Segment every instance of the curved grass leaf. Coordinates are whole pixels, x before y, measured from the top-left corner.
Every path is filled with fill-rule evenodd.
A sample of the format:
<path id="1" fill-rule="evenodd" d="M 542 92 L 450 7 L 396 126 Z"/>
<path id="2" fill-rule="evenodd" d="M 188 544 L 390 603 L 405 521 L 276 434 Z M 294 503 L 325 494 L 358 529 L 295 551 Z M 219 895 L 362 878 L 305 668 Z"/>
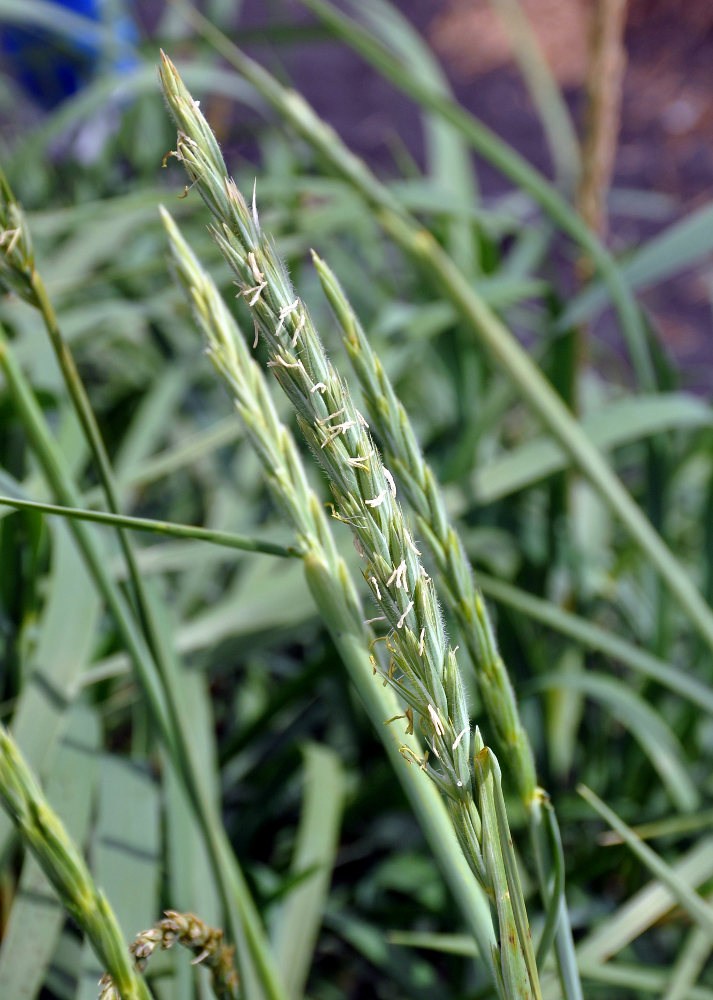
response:
<path id="1" fill-rule="evenodd" d="M 294 886 L 283 903 L 277 916 L 273 937 L 276 959 L 290 998 L 298 1000 L 303 996 L 316 945 L 328 894 L 338 844 L 345 789 L 344 777 L 338 756 L 331 749 L 315 744 L 305 746 L 303 776 L 304 787 L 301 817 L 291 867 L 293 877 L 304 871 L 310 873 Z"/>
<path id="2" fill-rule="evenodd" d="M 588 415 L 581 420 L 581 427 L 595 447 L 605 452 L 665 431 L 706 427 L 713 425 L 713 412 L 708 404 L 692 395 L 681 393 L 669 393 L 624 399 L 608 403 L 600 412 Z M 571 467 L 572 459 L 552 437 L 541 437 L 511 449 L 508 453 L 492 461 L 476 472 L 473 479 L 475 493 L 479 503 L 488 504 L 542 481 L 551 475 Z"/>
<path id="3" fill-rule="evenodd" d="M 682 811 L 694 811 L 700 803 L 700 794 L 687 769 L 683 748 L 674 733 L 658 712 L 621 680 L 589 671 L 577 674 L 551 674 L 537 679 L 532 687 L 550 689 L 562 688 L 581 691 L 589 697 L 604 704 L 609 712 L 634 736 L 660 777 L 673 803 Z"/>
<path id="4" fill-rule="evenodd" d="M 635 250 L 628 260 L 620 262 L 621 270 L 632 289 L 642 289 L 661 283 L 706 260 L 713 251 L 713 205 L 707 204 L 674 224 Z M 595 319 L 610 302 L 609 290 L 598 281 L 589 285 L 573 298 L 558 321 L 558 327 L 562 329 Z"/>
<path id="5" fill-rule="evenodd" d="M 494 600 L 552 628 L 592 649 L 599 651 L 630 668 L 655 680 L 708 712 L 713 714 L 713 689 L 697 678 L 639 648 L 632 643 L 582 617 L 565 610 L 553 602 L 541 599 L 478 570 L 478 581 L 484 593 Z"/>
<path id="6" fill-rule="evenodd" d="M 334 5 L 323 0 L 301 0 L 335 35 L 356 51 L 395 86 L 423 107 L 432 110 L 460 131 L 466 140 L 487 160 L 538 203 L 553 222 L 581 246 L 591 259 L 609 288 L 619 316 L 621 327 L 639 380 L 643 388 L 650 390 L 655 387 L 655 379 L 642 316 L 616 261 L 570 205 L 545 178 L 523 158 L 466 110 L 415 77 L 395 59 L 389 49 L 376 39 L 356 21 L 343 15 Z"/>
<path id="7" fill-rule="evenodd" d="M 579 793 L 589 804 L 622 838 L 632 852 L 669 891 L 695 923 L 713 934 L 713 907 L 709 904 L 677 875 L 676 871 L 647 845 L 643 843 L 623 821 L 590 789 L 580 784 L 577 789 Z"/>
<path id="8" fill-rule="evenodd" d="M 65 914 L 50 884 L 35 859 L 29 853 L 25 858 L 17 892 L 4 931 L 0 953 L 0 996 L 21 1000 L 35 1000 L 41 989 L 65 919 Z M 100 728 L 95 711 L 78 705 L 68 714 L 66 735 L 60 742 L 46 781 L 47 799 L 65 825 L 69 836 L 82 848 L 88 837 L 95 793 L 97 754 L 100 747 Z"/>
<path id="9" fill-rule="evenodd" d="M 43 776 L 54 759 L 56 742 L 67 723 L 67 712 L 71 705 L 77 680 L 90 659 L 100 612 L 100 599 L 65 524 L 58 524 L 53 534 L 52 560 L 48 580 L 48 597 L 38 627 L 37 642 L 32 657 L 24 668 L 23 686 L 16 704 L 12 726 L 13 735 L 28 763 L 38 773 Z M 13 827 L 4 810 L 0 815 L 0 861 L 5 855 L 13 834 Z"/>

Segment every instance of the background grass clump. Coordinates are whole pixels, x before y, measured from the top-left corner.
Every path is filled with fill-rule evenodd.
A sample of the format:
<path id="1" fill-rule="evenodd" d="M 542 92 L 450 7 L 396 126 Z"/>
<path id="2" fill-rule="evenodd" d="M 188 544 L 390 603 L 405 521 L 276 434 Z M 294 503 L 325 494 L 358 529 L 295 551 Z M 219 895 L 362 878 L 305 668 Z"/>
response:
<path id="1" fill-rule="evenodd" d="M 252 344 L 251 295 L 239 294 L 201 199 L 169 152 L 178 146 L 155 79 L 159 43 L 168 51 L 216 134 L 239 191 L 256 194 L 261 231 L 270 234 L 337 370 L 367 411 L 441 599 L 449 643 L 458 645 L 470 719 L 500 759 L 504 797 L 545 997 L 713 997 L 712 841 L 713 583 L 711 408 L 702 392 L 691 392 L 640 292 L 707 266 L 713 244 L 709 205 L 658 223 L 656 236 L 606 250 L 605 209 L 623 201 L 605 165 L 618 123 L 595 109 L 618 104 L 616 80 L 577 126 L 520 13 L 519 63 L 554 164 L 550 181 L 454 101 L 445 76 L 423 41 L 390 4 L 305 2 L 309 20 L 280 3 L 257 30 L 215 3 L 205 12 L 170 4 L 130 42 L 131 60 L 103 62 L 82 90 L 2 140 L 1 281 L 0 388 L 0 720 L 8 727 L 0 833 L 0 997 L 94 998 L 118 941 L 82 918 L 81 901 L 69 900 L 31 817 L 59 817 L 90 897 L 99 885 L 125 940 L 160 941 L 185 924 L 216 944 L 213 980 L 177 950 L 156 948 L 145 970 L 152 993 L 165 1000 L 234 995 L 236 988 L 216 927 L 234 944 L 245 997 L 470 997 L 496 995 L 483 955 L 486 912 L 455 845 L 414 799 L 422 774 L 397 754 L 405 721 L 375 737 L 367 700 L 381 685 L 362 682 L 305 582 L 302 528 L 293 531 L 246 429 L 206 360 L 192 310 L 172 270 L 159 204 L 165 205 Z M 389 161 L 367 166 L 286 87 L 302 43 L 348 47 L 407 98 L 422 128 L 422 156 L 394 138 Z M 511 754 L 477 672 L 481 632 L 468 630 L 468 562 L 488 606 L 484 614 L 518 703 L 525 750 Z M 319 514 L 307 528 L 357 582 L 365 618 L 373 607 L 346 529 Z M 335 499 L 301 439 L 287 469 L 305 468 L 304 497 Z M 26 1 L 21 8 L 0 1 L 1 23 L 43 26 L 44 6 Z M 117 527 L 46 512 L 48 504 L 140 518 Z M 398 469 L 399 449 L 412 433 L 431 471 Z M 276 421 L 297 429 L 289 406 L 270 386 Z M 493 167 L 508 183 L 503 194 L 480 193 Z M 0 106 L 10 121 L 15 82 L 2 79 Z M 115 965 L 140 997 L 146 987 L 119 957 Z M 388 437 L 400 404 L 411 426 Z M 253 356 L 267 375 L 268 345 L 263 337 Z M 550 799 L 535 795 L 529 759 Z M 599 45 L 620 45 L 614 21 Z M 495 4 L 512 29 L 512 4 Z M 564 881 L 568 910 L 554 905 Z M 447 549 L 451 525 L 463 549 Z M 231 45 L 245 41 L 258 63 Z"/>

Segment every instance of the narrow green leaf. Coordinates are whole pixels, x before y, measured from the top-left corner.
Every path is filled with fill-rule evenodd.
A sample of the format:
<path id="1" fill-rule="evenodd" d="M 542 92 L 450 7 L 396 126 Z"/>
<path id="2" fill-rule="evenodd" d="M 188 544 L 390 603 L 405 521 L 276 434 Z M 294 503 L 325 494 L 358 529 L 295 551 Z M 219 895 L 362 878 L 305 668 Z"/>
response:
<path id="1" fill-rule="evenodd" d="M 674 733 L 659 713 L 640 696 L 624 683 L 616 678 L 589 671 L 580 674 L 551 674 L 538 678 L 533 687 L 546 689 L 561 688 L 579 691 L 605 704 L 610 712 L 631 732 L 658 773 L 673 803 L 683 812 L 692 811 L 700 804 L 700 794 L 689 773 L 683 748 Z"/>
<path id="2" fill-rule="evenodd" d="M 109 898 L 125 937 L 127 947 L 136 934 L 153 925 L 161 911 L 159 899 L 161 838 L 160 833 L 159 788 L 144 769 L 128 760 L 106 755 L 99 760 L 99 800 L 98 817 L 91 850 L 92 873 Z M 97 982 L 105 970 L 97 968 L 97 958 L 87 944 L 83 952 L 81 981 L 76 1000 L 96 1000 Z"/>
<path id="3" fill-rule="evenodd" d="M 35 1000 L 41 989 L 66 916 L 61 904 L 35 859 L 29 853 L 25 858 L 16 897 L 8 919 L 0 949 L 0 995 L 15 1000 Z M 70 837 L 81 847 L 85 844 L 89 830 L 95 788 L 97 753 L 100 746 L 100 733 L 96 713 L 85 707 L 77 706 L 68 714 L 66 735 L 60 742 L 47 778 L 46 796 L 64 823 Z"/>
<path id="4" fill-rule="evenodd" d="M 619 953 L 673 910 L 677 902 L 677 896 L 666 882 L 657 879 L 642 888 L 605 919 L 578 944 L 577 951 L 578 961 L 586 968 L 603 965 L 613 956 Z M 690 891 L 704 883 L 713 876 L 713 838 L 708 836 L 702 839 L 692 848 L 670 866 L 675 884 L 686 888 Z M 621 840 L 625 839 L 620 832 Z"/>
<path id="5" fill-rule="evenodd" d="M 595 793 L 585 786 L 580 784 L 577 789 L 579 793 L 592 807 L 622 838 L 634 854 L 671 893 L 681 906 L 696 923 L 713 934 L 713 908 L 697 893 L 677 877 L 677 873 L 632 831 Z"/>
<path id="6" fill-rule="evenodd" d="M 706 427 L 713 425 L 713 412 L 707 403 L 688 394 L 672 393 L 650 396 L 641 396 L 610 402 L 600 413 L 584 416 L 580 426 L 595 447 L 605 452 L 665 431 Z M 549 476 L 572 466 L 572 459 L 558 443 L 550 437 L 540 437 L 512 449 L 507 453 L 477 470 L 473 479 L 475 493 L 480 504 L 489 504 L 513 493 L 541 482 Z"/>
<path id="7" fill-rule="evenodd" d="M 12 725 L 12 732 L 28 763 L 38 774 L 44 775 L 54 759 L 56 742 L 66 722 L 66 714 L 73 700 L 76 681 L 89 662 L 99 617 L 100 601 L 79 553 L 65 525 L 59 523 L 52 535 L 53 540 L 51 569 L 48 578 L 48 597 L 38 627 L 37 643 L 30 661 L 24 669 L 24 683 L 16 704 Z M 13 836 L 12 822 L 4 811 L 0 811 L 0 862 Z"/>
<path id="8" fill-rule="evenodd" d="M 622 274 L 632 289 L 641 289 L 661 283 L 702 262 L 713 252 L 713 205 L 707 204 L 674 224 L 635 250 L 629 259 L 620 264 Z M 562 329 L 595 319 L 610 301 L 609 289 L 600 281 L 591 284 L 573 298 L 557 323 Z"/>
<path id="9" fill-rule="evenodd" d="M 495 601 L 513 609 L 571 638 L 587 647 L 601 652 L 631 669 L 653 679 L 713 715 L 713 690 L 695 676 L 685 673 L 680 667 L 671 665 L 630 642 L 582 617 L 565 610 L 553 602 L 536 597 L 522 590 L 479 571 L 478 581 L 484 593 Z"/>
<path id="10" fill-rule="evenodd" d="M 290 998 L 297 1000 L 303 996 L 318 937 L 329 889 L 338 843 L 345 789 L 343 773 L 338 756 L 330 748 L 311 743 L 304 748 L 304 786 L 302 812 L 290 871 L 294 877 L 301 872 L 311 873 L 297 883 L 284 902 L 277 916 L 273 935 L 277 961 Z"/>

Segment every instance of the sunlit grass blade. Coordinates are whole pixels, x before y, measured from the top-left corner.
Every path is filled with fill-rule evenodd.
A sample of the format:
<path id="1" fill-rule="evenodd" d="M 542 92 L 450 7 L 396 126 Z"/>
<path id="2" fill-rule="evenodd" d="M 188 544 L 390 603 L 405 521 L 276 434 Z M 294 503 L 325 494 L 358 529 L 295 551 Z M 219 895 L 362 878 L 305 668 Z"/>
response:
<path id="1" fill-rule="evenodd" d="M 639 441 L 644 441 L 662 432 L 710 427 L 713 423 L 713 411 L 708 403 L 688 393 L 677 392 L 646 395 L 609 401 L 601 410 L 582 416 L 581 427 L 596 447 L 605 452 Z M 550 436 L 534 438 L 509 450 L 475 471 L 472 481 L 478 502 L 483 505 L 493 503 L 516 492 L 541 483 L 554 474 L 571 467 L 571 458 Z"/>
<path id="2" fill-rule="evenodd" d="M 678 839 L 685 837 L 692 833 L 713 827 L 713 809 L 707 809 L 688 815 L 674 815 L 631 827 L 633 833 L 642 840 L 651 840 L 661 837 L 670 837 Z M 613 831 L 606 831 L 600 835 L 599 842 L 603 845 L 608 846 L 623 843 L 621 836 Z"/>
<path id="3" fill-rule="evenodd" d="M 624 990 L 644 991 L 658 998 L 666 988 L 670 978 L 670 969 L 664 966 L 654 966 L 648 963 L 639 965 L 623 962 L 610 962 L 602 964 L 583 963 L 581 969 L 583 978 L 591 982 L 605 986 L 610 985 Z M 688 1000 L 713 1000 L 713 988 L 695 985 L 689 988 L 685 995 Z"/>
<path id="4" fill-rule="evenodd" d="M 596 965 L 602 966 L 612 957 L 621 953 L 634 941 L 676 910 L 678 900 L 672 889 L 660 880 L 654 879 L 622 903 L 578 943 L 577 951 L 579 963 L 589 968 Z M 671 863 L 670 868 L 676 882 L 692 891 L 699 887 L 704 887 L 713 875 L 713 838 L 705 836 L 697 841 L 695 845 Z M 624 838 L 619 835 L 622 843 Z"/>
<path id="5" fill-rule="evenodd" d="M 709 960 L 713 944 L 713 934 L 709 929 L 697 926 L 689 932 L 672 971 L 670 980 L 665 992 L 662 996 L 662 1000 L 683 1000 L 690 995 L 692 988 L 696 983 Z"/>

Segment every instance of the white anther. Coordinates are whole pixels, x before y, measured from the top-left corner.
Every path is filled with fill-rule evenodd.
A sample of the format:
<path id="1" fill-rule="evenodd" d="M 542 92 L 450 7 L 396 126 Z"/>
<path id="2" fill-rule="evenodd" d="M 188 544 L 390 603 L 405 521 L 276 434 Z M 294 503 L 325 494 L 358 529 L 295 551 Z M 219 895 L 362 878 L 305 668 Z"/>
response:
<path id="1" fill-rule="evenodd" d="M 365 504 L 370 507 L 375 508 L 379 506 L 383 503 L 386 498 L 387 494 L 387 490 L 385 489 L 380 492 L 376 498 L 365 500 Z"/>
<path id="2" fill-rule="evenodd" d="M 428 707 L 429 715 L 434 726 L 436 733 L 441 736 L 444 735 L 445 731 L 437 712 L 429 702 Z"/>
<path id="3" fill-rule="evenodd" d="M 440 759 L 440 756 L 437 750 L 435 744 L 435 740 L 431 748 L 436 758 Z"/>
<path id="4" fill-rule="evenodd" d="M 354 468 L 359 468 L 369 471 L 368 460 L 374 453 L 372 448 L 367 455 L 361 456 L 347 457 L 346 461 L 348 465 Z"/>
<path id="5" fill-rule="evenodd" d="M 382 600 L 382 596 L 380 590 L 378 582 L 375 576 L 373 576 L 368 579 L 374 586 L 377 598 L 380 602 Z"/>
<path id="6" fill-rule="evenodd" d="M 456 750 L 460 742 L 463 737 L 468 731 L 468 726 L 459 733 L 452 745 L 452 750 Z"/>
<path id="7" fill-rule="evenodd" d="M 369 428 L 369 425 L 361 413 L 357 409 L 356 411 L 357 416 L 361 426 L 367 429 Z"/>
<path id="8" fill-rule="evenodd" d="M 381 615 L 370 619 L 364 620 L 363 623 L 365 626 L 380 621 L 386 620 L 385 616 Z"/>
<path id="9" fill-rule="evenodd" d="M 314 393 L 316 391 L 320 391 L 320 393 L 324 393 L 327 389 L 327 386 L 322 382 L 318 382 L 311 388 L 310 393 Z"/>
<path id="10" fill-rule="evenodd" d="M 343 423 L 335 425 L 331 427 L 325 428 L 327 435 L 321 446 L 322 449 L 335 440 L 339 435 L 344 433 L 356 424 L 355 420 L 350 420 Z"/>
<path id="11" fill-rule="evenodd" d="M 4 246 L 7 241 L 6 255 L 10 256 L 16 246 L 21 234 L 20 228 L 19 228 L 5 230 L 0 237 L 0 246 Z M 6 239 L 10 236 L 9 240 Z"/>
<path id="12" fill-rule="evenodd" d="M 423 657 L 425 645 L 425 626 L 421 630 L 419 642 L 419 656 Z"/>
<path id="13" fill-rule="evenodd" d="M 458 787 L 463 787 L 463 783 L 459 778 L 456 783 Z"/>
<path id="14" fill-rule="evenodd" d="M 306 370 L 305 370 L 301 360 L 294 363 L 290 363 L 284 360 L 284 358 L 280 355 L 276 355 L 274 360 L 268 362 L 266 367 L 282 367 L 290 369 L 300 369 L 306 375 Z"/>
<path id="15" fill-rule="evenodd" d="M 252 198 L 252 215 L 255 226 L 259 229 L 259 222 L 256 201 L 256 190 L 257 178 L 255 178 L 254 182 Z"/>
<path id="16" fill-rule="evenodd" d="M 250 266 L 251 272 L 256 284 L 258 284 L 265 279 L 265 275 L 260 270 L 257 264 L 254 252 L 250 251 L 248 254 L 248 262 Z"/>
<path id="17" fill-rule="evenodd" d="M 404 591 L 406 588 L 406 575 L 407 569 L 405 561 L 403 559 L 400 564 L 396 567 L 390 576 L 387 581 L 387 586 L 389 586 L 395 581 L 397 589 L 399 589 L 403 586 Z"/>
<path id="18" fill-rule="evenodd" d="M 300 300 L 297 298 L 291 303 L 280 308 L 279 313 L 279 320 L 275 332 L 275 336 L 279 336 L 280 333 L 285 320 L 300 304 Z"/>
<path id="19" fill-rule="evenodd" d="M 318 418 L 315 422 L 321 426 L 328 424 L 331 420 L 340 415 L 344 413 L 346 407 L 342 407 L 342 408 L 334 412 L 323 418 Z"/>
<path id="20" fill-rule="evenodd" d="M 255 349 L 257 348 L 259 340 L 259 329 L 257 319 L 254 315 L 253 319 L 254 323 L 254 339 L 252 347 Z"/>
<path id="21" fill-rule="evenodd" d="M 293 335 L 291 342 L 291 347 L 295 347 L 297 343 L 299 335 L 301 331 L 305 325 L 306 317 L 304 312 L 302 312 L 298 323 Z"/>
<path id="22" fill-rule="evenodd" d="M 415 554 L 420 556 L 421 554 L 420 550 L 418 550 L 413 541 L 408 530 L 404 528 L 404 533 L 407 544 L 409 547 Z"/>
<path id="23" fill-rule="evenodd" d="M 263 291 L 267 286 L 267 281 L 263 281 L 255 286 L 244 289 L 239 294 L 246 298 L 251 295 L 253 297 L 247 302 L 250 308 L 254 307 L 260 298 Z"/>
<path id="24" fill-rule="evenodd" d="M 390 490 L 393 498 L 396 499 L 396 487 L 394 479 L 390 471 L 386 467 L 382 467 L 384 476 L 386 480 Z"/>
<path id="25" fill-rule="evenodd" d="M 397 629 L 402 629 L 405 619 L 413 607 L 415 602 L 410 601 L 407 607 L 404 611 L 397 623 Z"/>

